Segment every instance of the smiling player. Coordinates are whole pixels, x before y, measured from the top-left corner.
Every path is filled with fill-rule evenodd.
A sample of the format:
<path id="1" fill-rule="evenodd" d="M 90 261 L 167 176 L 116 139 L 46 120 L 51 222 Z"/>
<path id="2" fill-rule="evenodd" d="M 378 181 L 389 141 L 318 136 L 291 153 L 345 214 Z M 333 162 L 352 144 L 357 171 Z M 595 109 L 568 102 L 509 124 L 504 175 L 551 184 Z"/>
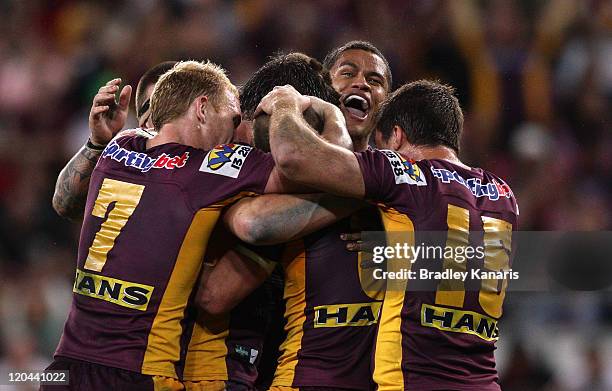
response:
<path id="1" fill-rule="evenodd" d="M 300 113 L 311 105 L 311 99 L 300 95 L 289 86 L 278 87 L 263 100 L 259 108 L 270 115 L 270 144 L 277 166 L 284 174 L 303 184 L 339 195 L 369 200 L 379 204 L 386 231 L 401 235 L 414 246 L 414 235 L 422 231 L 448 231 L 447 246 L 463 246 L 477 242 L 485 247 L 485 259 L 461 263 L 451 258 L 439 259 L 427 267 L 450 269 L 473 268 L 498 272 L 510 269 L 513 231 L 517 229 L 518 207 L 511 191 L 501 178 L 481 169 L 468 167 L 458 159 L 459 140 L 463 124 L 463 115 L 451 88 L 434 82 L 418 81 L 403 86 L 393 93 L 381 109 L 376 138 L 379 147 L 391 149 L 353 153 L 326 143 L 313 135 Z M 485 279 L 477 282 L 476 289 L 452 280 L 438 281 L 432 290 L 413 291 L 410 281 L 386 291 L 376 340 L 374 378 L 379 390 L 436 390 L 441 389 L 464 390 L 499 390 L 493 352 L 498 335 L 497 322 L 501 315 L 507 279 Z M 392 259 L 387 266 L 394 270 L 399 266 L 410 268 L 410 263 Z M 325 161 L 326 165 L 308 164 L 312 161 Z"/>

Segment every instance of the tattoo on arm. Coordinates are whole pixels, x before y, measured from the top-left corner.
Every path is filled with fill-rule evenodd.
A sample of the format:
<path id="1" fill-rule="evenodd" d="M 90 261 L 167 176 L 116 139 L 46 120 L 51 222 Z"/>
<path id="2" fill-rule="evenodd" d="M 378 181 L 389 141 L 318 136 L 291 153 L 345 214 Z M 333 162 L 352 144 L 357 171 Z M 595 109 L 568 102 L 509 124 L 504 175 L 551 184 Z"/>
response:
<path id="1" fill-rule="evenodd" d="M 272 244 L 285 242 L 299 237 L 302 230 L 308 225 L 308 221 L 317 206 L 316 200 L 311 201 L 306 198 L 301 202 L 298 202 L 288 207 L 276 210 L 276 213 L 267 214 L 259 222 L 256 227 L 256 237 L 261 244 Z M 287 222 L 291 222 L 290 226 L 294 229 L 288 232 L 287 228 Z M 319 194 L 311 196 L 319 198 Z"/>
<path id="2" fill-rule="evenodd" d="M 240 225 L 238 236 L 249 243 L 259 245 L 268 245 L 287 242 L 307 235 L 352 214 L 365 204 L 361 201 L 337 197 L 332 195 L 318 193 L 320 194 L 287 195 L 277 194 L 265 195 L 244 201 L 232 207 L 229 212 L 230 220 L 232 215 L 246 222 Z"/>
<path id="3" fill-rule="evenodd" d="M 53 197 L 53 207 L 60 216 L 70 219 L 76 219 L 82 217 L 87 195 L 88 188 L 91 174 L 102 152 L 90 149 L 84 146 L 78 152 L 68 163 L 60 173 L 57 180 L 55 190 Z"/>

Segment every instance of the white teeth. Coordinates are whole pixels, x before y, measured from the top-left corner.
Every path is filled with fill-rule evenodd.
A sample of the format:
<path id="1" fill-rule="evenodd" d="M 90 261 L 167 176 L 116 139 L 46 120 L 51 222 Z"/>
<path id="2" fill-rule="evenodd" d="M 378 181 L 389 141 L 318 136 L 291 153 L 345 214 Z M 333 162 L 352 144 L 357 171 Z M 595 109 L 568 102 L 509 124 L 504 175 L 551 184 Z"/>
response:
<path id="1" fill-rule="evenodd" d="M 367 110 L 369 107 L 367 100 L 360 96 L 356 95 L 350 95 L 346 97 L 344 101 L 345 106 L 350 102 L 354 100 L 355 100 L 359 101 L 361 106 L 362 110 Z"/>

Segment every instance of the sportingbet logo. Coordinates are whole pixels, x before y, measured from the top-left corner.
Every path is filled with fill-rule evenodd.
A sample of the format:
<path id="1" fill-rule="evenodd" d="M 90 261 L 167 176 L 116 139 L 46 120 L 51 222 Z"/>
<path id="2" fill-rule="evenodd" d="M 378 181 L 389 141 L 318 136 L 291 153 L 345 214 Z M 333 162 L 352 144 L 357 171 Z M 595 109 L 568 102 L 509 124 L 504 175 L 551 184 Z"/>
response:
<path id="1" fill-rule="evenodd" d="M 253 148 L 249 146 L 234 144 L 225 144 L 217 146 L 208 152 L 200 168 L 200 171 L 229 177 L 233 178 L 237 178 L 246 158 Z"/>
<path id="2" fill-rule="evenodd" d="M 410 184 L 420 186 L 426 186 L 427 184 L 425 177 L 415 161 L 406 159 L 398 153 L 390 150 L 380 150 L 386 156 L 390 163 L 395 177 L 396 184 Z"/>
<path id="3" fill-rule="evenodd" d="M 458 183 L 469 189 L 472 194 L 477 197 L 488 197 L 490 200 L 495 201 L 502 197 L 509 198 L 512 196 L 512 192 L 508 185 L 494 180 L 490 183 L 482 184 L 480 178 L 471 178 L 465 179 L 455 171 L 452 171 L 444 169 L 435 168 L 431 165 L 431 169 L 433 176 L 441 180 L 442 182 L 447 184 L 453 181 Z"/>
<path id="4" fill-rule="evenodd" d="M 128 150 L 121 147 L 113 140 L 105 149 L 102 154 L 102 158 L 109 158 L 123 164 L 128 167 L 136 168 L 142 172 L 147 172 L 152 169 L 159 169 L 161 168 L 170 170 L 184 167 L 189 157 L 189 152 L 185 152 L 180 156 L 171 156 L 164 153 L 156 158 L 151 158 L 146 154 Z"/>

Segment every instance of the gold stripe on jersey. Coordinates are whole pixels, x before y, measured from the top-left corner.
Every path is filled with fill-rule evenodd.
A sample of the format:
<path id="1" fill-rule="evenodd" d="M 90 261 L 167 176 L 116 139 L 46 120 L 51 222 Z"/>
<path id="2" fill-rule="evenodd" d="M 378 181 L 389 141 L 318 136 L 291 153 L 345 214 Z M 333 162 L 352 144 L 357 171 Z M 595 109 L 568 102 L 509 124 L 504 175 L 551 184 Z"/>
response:
<path id="1" fill-rule="evenodd" d="M 512 236 L 512 224 L 502 220 L 491 217 L 482 216 L 484 235 L 485 258 L 484 263 L 484 269 L 492 271 L 497 271 L 508 270 L 510 259 Z M 479 303 L 485 312 L 495 318 L 500 318 L 502 314 L 502 305 L 505 297 L 508 280 L 506 277 L 498 287 L 499 279 L 483 279 L 479 297 Z"/>
<path id="2" fill-rule="evenodd" d="M 401 316 L 406 290 L 406 280 L 395 280 L 393 287 L 386 290 L 376 338 L 375 355 L 374 359 L 375 363 L 373 378 L 377 385 L 379 391 L 404 389 L 404 379 L 401 365 L 403 354 L 402 345 Z M 394 235 L 387 235 L 388 246 L 395 246 L 397 241 L 391 241 L 393 237 L 398 238 L 398 232 L 406 233 L 406 244 L 414 246 L 414 226 L 409 217 L 391 208 L 380 208 L 384 228 L 387 233 L 394 232 Z M 406 266 L 405 260 L 387 259 L 387 271 L 399 271 Z"/>
<path id="3" fill-rule="evenodd" d="M 452 248 L 465 247 L 469 246 L 469 210 L 449 204 L 447 214 L 447 220 L 448 230 L 446 248 Z M 448 280 L 443 280 L 439 282 L 435 300 L 436 304 L 461 308 L 464 304 L 465 296 L 465 291 L 464 282 L 459 279 L 450 279 Z M 443 271 L 450 270 L 461 272 L 465 272 L 467 266 L 465 262 L 458 262 L 451 256 L 447 256 L 443 262 Z"/>
<path id="4" fill-rule="evenodd" d="M 185 390 L 184 385 L 179 381 L 175 379 L 161 376 L 153 376 L 152 379 L 153 381 L 154 391 L 180 391 Z"/>
<path id="5" fill-rule="evenodd" d="M 187 391 L 226 391 L 226 381 L 217 381 L 213 380 L 211 381 L 205 380 L 203 381 L 184 381 L 185 389 Z"/>
<path id="6" fill-rule="evenodd" d="M 141 370 L 142 374 L 159 375 L 177 377 L 174 363 L 180 359 L 180 341 L 183 330 L 181 324 L 189 298 L 199 274 L 208 240 L 221 212 L 219 207 L 210 207 L 199 210 L 195 215 L 183 241 L 172 272 L 168 282 L 151 328 Z"/>
<path id="7" fill-rule="evenodd" d="M 198 316 L 198 320 L 195 324 L 188 347 L 183 375 L 183 380 L 200 381 L 224 381 L 228 379 L 228 372 L 226 362 L 227 351 L 226 339 L 229 334 L 229 330 L 230 314 L 224 314 L 217 316 L 210 315 L 200 312 Z"/>
<path id="8" fill-rule="evenodd" d="M 287 321 L 285 328 L 287 335 L 285 341 L 281 344 L 280 349 L 282 353 L 278 360 L 278 364 L 273 381 L 272 386 L 281 386 L 292 387 L 295 373 L 295 368 L 298 362 L 297 354 L 301 347 L 303 332 L 303 327 L 306 320 L 305 311 L 306 306 L 305 285 L 306 280 L 305 277 L 306 269 L 304 243 L 300 240 L 288 244 L 283 255 L 283 264 L 285 268 L 285 276 L 284 299 L 286 303 L 286 308 L 284 316 Z"/>

